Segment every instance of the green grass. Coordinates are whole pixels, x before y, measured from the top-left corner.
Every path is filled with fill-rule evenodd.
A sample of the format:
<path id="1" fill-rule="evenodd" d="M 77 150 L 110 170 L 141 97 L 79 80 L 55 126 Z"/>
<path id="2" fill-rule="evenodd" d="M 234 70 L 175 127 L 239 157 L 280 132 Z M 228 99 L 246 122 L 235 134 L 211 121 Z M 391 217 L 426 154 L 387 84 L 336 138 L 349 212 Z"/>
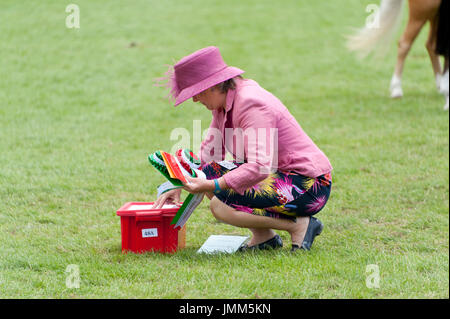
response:
<path id="1" fill-rule="evenodd" d="M 367 1 L 287 1 L 277 2 L 265 0 L 235 1 L 97 1 L 77 0 L 81 13 L 81 29 L 67 29 L 65 7 L 70 2 L 2 0 L 0 4 L 0 277 L 0 298 L 449 298 L 449 116 L 442 109 L 444 100 L 436 91 L 430 64 L 425 48 L 426 30 L 420 35 L 407 61 L 404 77 L 405 98 L 398 100 L 389 100 L 387 89 L 395 61 L 394 47 L 383 61 L 360 61 L 346 51 L 343 35 L 365 23 Z M 158 149 L 170 150 L 174 142 L 169 139 L 172 129 L 179 127 L 192 131 L 192 120 L 201 120 L 202 130 L 207 129 L 211 116 L 207 110 L 190 102 L 174 109 L 165 98 L 167 92 L 153 85 L 153 79 L 162 75 L 170 62 L 207 45 L 218 45 L 227 63 L 246 70 L 245 76 L 255 80 L 282 100 L 310 136 L 328 156 L 334 167 L 332 196 L 326 207 L 318 216 L 326 226 L 310 252 L 290 255 L 288 233 L 279 232 L 287 246 L 281 251 L 242 255 L 201 256 L 195 252 L 211 234 L 250 234 L 248 230 L 217 223 L 211 214 L 205 200 L 189 221 L 187 227 L 187 248 L 174 255 L 148 254 L 121 254 L 120 218 L 114 213 L 127 201 L 150 201 L 156 198 L 156 186 L 164 180 L 149 164 L 145 156 Z M 79 265 L 81 281 L 79 290 L 66 288 L 66 267 L 71 264 Z M 366 287 L 366 265 L 377 264 L 380 272 L 379 289 Z"/>

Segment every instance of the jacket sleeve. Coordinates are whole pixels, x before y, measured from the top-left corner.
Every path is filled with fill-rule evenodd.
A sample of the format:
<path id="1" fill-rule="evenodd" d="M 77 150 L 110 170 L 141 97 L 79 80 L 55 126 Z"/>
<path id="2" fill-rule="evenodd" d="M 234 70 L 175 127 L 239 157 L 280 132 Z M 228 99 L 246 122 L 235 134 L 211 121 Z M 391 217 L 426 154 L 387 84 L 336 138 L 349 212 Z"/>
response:
<path id="1" fill-rule="evenodd" d="M 223 176 L 228 186 L 240 194 L 243 195 L 246 190 L 268 177 L 270 173 L 276 170 L 278 155 L 278 141 L 277 120 L 276 116 L 267 105 L 262 105 L 256 101 L 249 101 L 242 109 L 239 121 L 239 128 L 243 134 L 240 138 L 244 148 L 245 163 L 233 170 Z"/>
<path id="2" fill-rule="evenodd" d="M 216 114 L 213 114 L 212 120 L 205 137 L 200 146 L 199 157 L 201 161 L 201 167 L 206 164 L 212 161 L 216 161 L 217 162 L 222 161 L 225 157 L 225 151 L 222 140 L 222 135 Z"/>

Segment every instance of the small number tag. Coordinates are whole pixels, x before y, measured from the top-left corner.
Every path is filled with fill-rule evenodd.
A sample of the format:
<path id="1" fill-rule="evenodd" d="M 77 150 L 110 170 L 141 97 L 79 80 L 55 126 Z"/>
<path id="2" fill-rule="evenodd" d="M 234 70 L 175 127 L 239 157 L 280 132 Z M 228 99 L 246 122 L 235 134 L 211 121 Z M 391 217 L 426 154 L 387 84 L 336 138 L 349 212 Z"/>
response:
<path id="1" fill-rule="evenodd" d="M 158 235 L 158 233 L 157 228 L 151 228 L 149 229 L 142 229 L 142 236 L 143 238 L 152 237 L 157 237 Z"/>
<path id="2" fill-rule="evenodd" d="M 231 170 L 237 167 L 238 166 L 233 163 L 229 161 L 220 161 L 222 162 L 218 162 L 218 164 L 225 168 L 229 169 L 230 170 Z"/>

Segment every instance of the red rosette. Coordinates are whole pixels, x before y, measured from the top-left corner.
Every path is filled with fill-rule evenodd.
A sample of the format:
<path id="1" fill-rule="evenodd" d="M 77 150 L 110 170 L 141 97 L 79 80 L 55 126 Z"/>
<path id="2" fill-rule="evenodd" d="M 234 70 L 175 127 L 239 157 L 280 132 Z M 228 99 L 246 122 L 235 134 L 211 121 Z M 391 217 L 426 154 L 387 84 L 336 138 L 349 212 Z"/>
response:
<path id="1" fill-rule="evenodd" d="M 186 171 L 191 173 L 192 172 L 191 168 L 187 162 L 184 159 L 182 155 L 183 150 L 181 149 L 180 149 L 175 152 L 176 157 L 180 163 Z"/>

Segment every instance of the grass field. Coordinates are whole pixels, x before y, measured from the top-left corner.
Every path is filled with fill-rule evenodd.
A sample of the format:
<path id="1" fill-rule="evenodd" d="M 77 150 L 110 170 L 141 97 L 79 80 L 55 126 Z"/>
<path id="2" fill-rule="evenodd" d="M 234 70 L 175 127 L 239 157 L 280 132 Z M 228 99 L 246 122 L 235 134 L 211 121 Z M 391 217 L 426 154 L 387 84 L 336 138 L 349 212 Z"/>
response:
<path id="1" fill-rule="evenodd" d="M 97 1 L 75 0 L 80 9 L 80 29 L 68 29 L 65 25 L 67 1 L 0 1 L 0 273 L 0 298 L 449 298 L 449 114 L 441 110 L 445 101 L 435 88 L 431 65 L 425 49 L 426 29 L 420 35 L 407 61 L 404 77 L 404 99 L 389 100 L 388 86 L 395 61 L 395 48 L 381 61 L 359 61 L 345 49 L 344 35 L 365 23 L 367 1 L 271 1 L 267 0 L 231 1 Z M 208 127 L 211 117 L 209 111 L 190 101 L 175 109 L 165 98 L 167 92 L 153 85 L 153 79 L 163 75 L 169 64 L 198 49 L 210 45 L 219 46 L 226 63 L 246 70 L 245 77 L 254 79 L 282 100 L 304 129 L 329 158 L 334 168 L 332 196 L 326 207 L 318 216 L 326 226 L 309 253 L 290 254 L 288 233 L 279 232 L 287 246 L 281 251 L 242 255 L 196 255 L 196 251 L 211 234 L 251 234 L 246 230 L 218 223 L 209 211 L 207 201 L 203 202 L 187 224 L 187 248 L 174 255 L 121 253 L 120 221 L 115 211 L 127 201 L 151 201 L 156 199 L 156 186 L 164 182 L 163 177 L 149 165 L 146 155 L 158 149 L 171 150 L 170 132 L 177 127 L 192 130 L 193 120 L 201 120 L 202 130 Z M 81 279 L 79 289 L 66 287 L 67 265 L 78 265 Z M 379 288 L 367 287 L 366 280 L 372 273 L 366 271 L 368 264 L 379 268 Z"/>

